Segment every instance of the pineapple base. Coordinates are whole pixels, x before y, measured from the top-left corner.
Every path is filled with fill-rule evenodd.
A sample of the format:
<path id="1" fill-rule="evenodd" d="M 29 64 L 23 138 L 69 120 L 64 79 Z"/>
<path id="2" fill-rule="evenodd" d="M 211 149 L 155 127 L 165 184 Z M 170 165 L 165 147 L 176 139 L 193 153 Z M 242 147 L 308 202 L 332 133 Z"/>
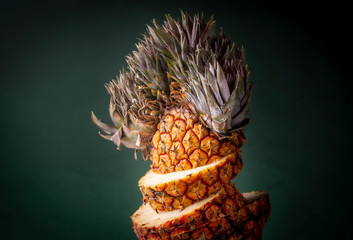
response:
<path id="1" fill-rule="evenodd" d="M 268 193 L 262 191 L 258 192 L 245 193 L 239 198 L 238 207 L 234 207 L 228 211 L 224 210 L 225 204 L 220 204 L 229 193 L 219 193 L 196 203 L 186 208 L 182 211 L 177 210 L 172 212 L 157 213 L 152 210 L 148 204 L 141 207 L 132 217 L 135 233 L 140 240 L 163 239 L 173 240 L 186 239 L 260 239 L 262 229 L 266 222 L 270 214 L 270 202 Z M 229 190 L 238 193 L 234 186 L 229 186 Z"/>

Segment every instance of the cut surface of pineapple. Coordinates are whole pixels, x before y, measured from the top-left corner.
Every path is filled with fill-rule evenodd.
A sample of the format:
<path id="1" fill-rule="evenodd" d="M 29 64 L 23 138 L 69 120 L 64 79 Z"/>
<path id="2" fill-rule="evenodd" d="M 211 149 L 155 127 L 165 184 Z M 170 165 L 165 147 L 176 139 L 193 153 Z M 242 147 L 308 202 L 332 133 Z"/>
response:
<path id="1" fill-rule="evenodd" d="M 265 191 L 254 191 L 250 192 L 242 193 L 244 197 L 246 200 L 246 204 L 249 204 L 257 200 L 265 198 L 269 198 L 269 193 Z"/>
<path id="2" fill-rule="evenodd" d="M 147 172 L 147 174 L 139 180 L 139 186 L 155 186 L 159 184 L 171 182 L 177 180 L 182 179 L 188 176 L 200 173 L 204 170 L 206 170 L 215 166 L 220 166 L 230 161 L 235 161 L 236 156 L 234 154 L 230 154 L 225 157 L 222 158 L 216 162 L 211 163 L 207 165 L 187 170 L 177 172 L 173 172 L 164 174 L 157 174 L 151 170 Z"/>
<path id="3" fill-rule="evenodd" d="M 157 225 L 159 225 L 171 220 L 172 219 L 176 219 L 184 216 L 185 215 L 189 214 L 204 205 L 208 202 L 215 198 L 218 194 L 214 194 L 207 198 L 197 202 L 197 203 L 193 204 L 181 211 L 160 212 L 158 213 L 148 204 L 142 206 L 142 207 L 139 211 L 134 214 L 134 220 L 138 222 L 142 225 L 146 227 L 151 227 Z"/>
<path id="4" fill-rule="evenodd" d="M 224 184 L 229 184 L 231 179 L 237 175 L 241 169 L 242 165 L 242 159 L 234 154 L 229 154 L 229 155 L 216 162 L 197 168 L 183 171 L 164 174 L 157 174 L 150 170 L 139 182 L 140 187 L 143 197 L 143 201 L 150 204 L 153 209 L 159 211 L 172 211 L 178 209 L 183 209 L 192 204 L 209 196 L 218 192 Z"/>

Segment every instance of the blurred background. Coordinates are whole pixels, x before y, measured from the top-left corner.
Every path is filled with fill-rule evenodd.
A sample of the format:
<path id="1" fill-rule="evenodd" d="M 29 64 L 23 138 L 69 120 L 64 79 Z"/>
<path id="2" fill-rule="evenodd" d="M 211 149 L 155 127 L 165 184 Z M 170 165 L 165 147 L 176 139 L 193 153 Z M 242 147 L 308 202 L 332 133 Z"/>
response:
<path id="1" fill-rule="evenodd" d="M 166 1 L 162 2 L 104 1 L 77 1 L 2 1 L 0 7 L 0 53 L 1 105 L 0 216 L 0 239 L 136 239 L 130 217 L 142 203 L 137 183 L 149 168 L 150 161 L 134 160 L 132 150 L 124 149 L 117 151 L 114 145 L 98 136 L 98 130 L 89 119 L 92 110 L 105 122 L 110 122 L 108 111 L 109 97 L 103 84 L 116 77 L 122 67 L 126 67 L 125 56 L 135 49 L 135 43 L 153 19 L 163 22 L 166 12 L 178 19 L 181 9 L 191 14 L 204 12 L 206 19 L 214 14 L 216 21 L 238 46 L 245 46 L 254 87 L 254 96 L 251 108 L 252 123 L 246 130 L 247 141 L 243 149 L 244 168 L 236 179 L 236 185 L 242 192 L 263 189 L 270 192 L 273 213 L 263 231 L 263 239 L 352 239 L 352 159 L 352 105 L 351 48 L 348 23 L 348 8 L 337 2 L 327 5 L 311 5 L 307 2 L 283 3 L 241 1 Z"/>

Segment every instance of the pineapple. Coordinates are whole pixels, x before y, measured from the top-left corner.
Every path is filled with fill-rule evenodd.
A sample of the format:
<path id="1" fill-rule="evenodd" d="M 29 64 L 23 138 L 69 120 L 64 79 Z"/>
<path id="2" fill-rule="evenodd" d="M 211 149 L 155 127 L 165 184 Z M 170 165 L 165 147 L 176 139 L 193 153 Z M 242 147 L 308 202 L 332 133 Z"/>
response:
<path id="1" fill-rule="evenodd" d="M 217 33 L 213 16 L 207 23 L 203 16 L 196 15 L 192 17 L 182 12 L 181 20 L 176 20 L 167 14 L 163 25 L 153 20 L 153 26 L 147 26 L 147 32 L 136 46 L 137 50 L 127 57 L 128 70 L 123 69 L 118 78 L 105 85 L 110 96 L 109 112 L 113 124 L 102 123 L 92 112 L 92 121 L 106 134 L 98 133 L 104 138 L 113 142 L 119 150 L 121 146 L 135 149 L 135 159 L 140 149 L 143 157 L 151 160 L 151 169 L 139 182 L 144 204 L 133 214 L 132 219 L 136 235 L 140 239 L 238 239 L 261 238 L 261 230 L 269 215 L 270 209 L 268 194 L 263 192 L 240 194 L 231 181 L 240 171 L 243 165 L 240 148 L 245 144 L 244 128 L 251 122 L 247 116 L 252 96 L 252 86 L 249 69 L 246 63 L 244 48 L 239 49 L 223 32 Z"/>

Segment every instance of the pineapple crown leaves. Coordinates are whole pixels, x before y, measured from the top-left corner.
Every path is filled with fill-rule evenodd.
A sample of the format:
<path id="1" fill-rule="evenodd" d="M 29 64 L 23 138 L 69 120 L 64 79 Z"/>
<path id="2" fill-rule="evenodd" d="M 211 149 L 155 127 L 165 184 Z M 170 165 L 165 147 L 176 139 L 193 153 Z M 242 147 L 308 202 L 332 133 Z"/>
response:
<path id="1" fill-rule="evenodd" d="M 114 142 L 119 147 L 123 145 L 130 148 L 141 149 L 145 160 L 147 158 L 150 141 L 159 121 L 165 110 L 177 105 L 187 106 L 197 114 L 202 122 L 220 137 L 232 137 L 232 133 L 245 127 L 250 121 L 246 117 L 251 99 L 252 85 L 249 78 L 250 72 L 246 64 L 244 48 L 238 49 L 222 31 L 217 35 L 215 22 L 213 16 L 206 22 L 203 15 L 196 15 L 192 17 L 181 11 L 181 20 L 176 20 L 167 14 L 163 25 L 154 20 L 152 26 L 147 26 L 147 31 L 136 45 L 136 50 L 126 57 L 129 71 L 122 70 L 119 77 L 105 86 L 111 97 L 109 112 L 114 125 L 101 123 L 92 112 L 92 119 L 95 124 L 106 133 L 103 137 Z"/>
<path id="2" fill-rule="evenodd" d="M 107 124 L 100 121 L 93 112 L 91 113 L 92 120 L 106 135 L 99 133 L 102 137 L 113 142 L 120 149 L 121 145 L 129 148 L 140 149 L 142 152 L 144 159 L 147 159 L 148 153 L 148 144 L 152 135 L 151 135 L 154 128 L 153 125 L 157 123 L 158 113 L 153 112 L 154 110 L 158 112 L 161 107 L 158 101 L 158 97 L 154 98 L 151 93 L 151 89 L 143 85 L 136 85 L 135 76 L 132 72 L 128 72 L 123 69 L 118 78 L 105 85 L 106 88 L 111 97 L 110 100 L 109 109 L 110 117 L 114 125 Z"/>
<path id="3" fill-rule="evenodd" d="M 182 12 L 182 21 L 175 21 L 168 14 L 167 19 L 162 26 L 154 20 L 154 28 L 149 27 L 149 34 L 152 38 L 155 44 L 155 49 L 161 53 L 161 57 L 167 62 L 167 67 L 166 71 L 170 74 L 171 78 L 179 84 L 182 90 L 181 94 L 177 95 L 178 103 L 185 103 L 198 114 L 203 122 L 217 134 L 221 137 L 229 137 L 234 132 L 247 126 L 250 121 L 246 116 L 249 110 L 249 106 L 252 95 L 252 84 L 250 81 L 250 72 L 246 63 L 244 48 L 238 49 L 222 31 L 217 35 L 215 22 L 212 18 L 206 23 L 203 16 L 201 18 L 197 15 L 192 18 L 188 15 Z"/>
<path id="4" fill-rule="evenodd" d="M 247 65 L 243 64 L 245 56 L 244 49 L 238 50 L 234 46 L 227 48 L 225 55 L 214 54 L 211 49 L 208 59 L 201 59 L 205 67 L 198 67 L 196 59 L 200 58 L 198 52 L 203 52 L 205 49 L 200 49 L 195 55 L 188 58 L 187 64 L 189 68 L 184 77 L 178 79 L 181 85 L 185 86 L 184 91 L 186 98 L 192 105 L 201 118 L 207 126 L 220 136 L 229 136 L 233 132 L 245 127 L 249 124 L 249 119 L 245 118 L 248 112 L 252 94 L 252 85 L 249 81 L 249 76 L 250 72 Z"/>

